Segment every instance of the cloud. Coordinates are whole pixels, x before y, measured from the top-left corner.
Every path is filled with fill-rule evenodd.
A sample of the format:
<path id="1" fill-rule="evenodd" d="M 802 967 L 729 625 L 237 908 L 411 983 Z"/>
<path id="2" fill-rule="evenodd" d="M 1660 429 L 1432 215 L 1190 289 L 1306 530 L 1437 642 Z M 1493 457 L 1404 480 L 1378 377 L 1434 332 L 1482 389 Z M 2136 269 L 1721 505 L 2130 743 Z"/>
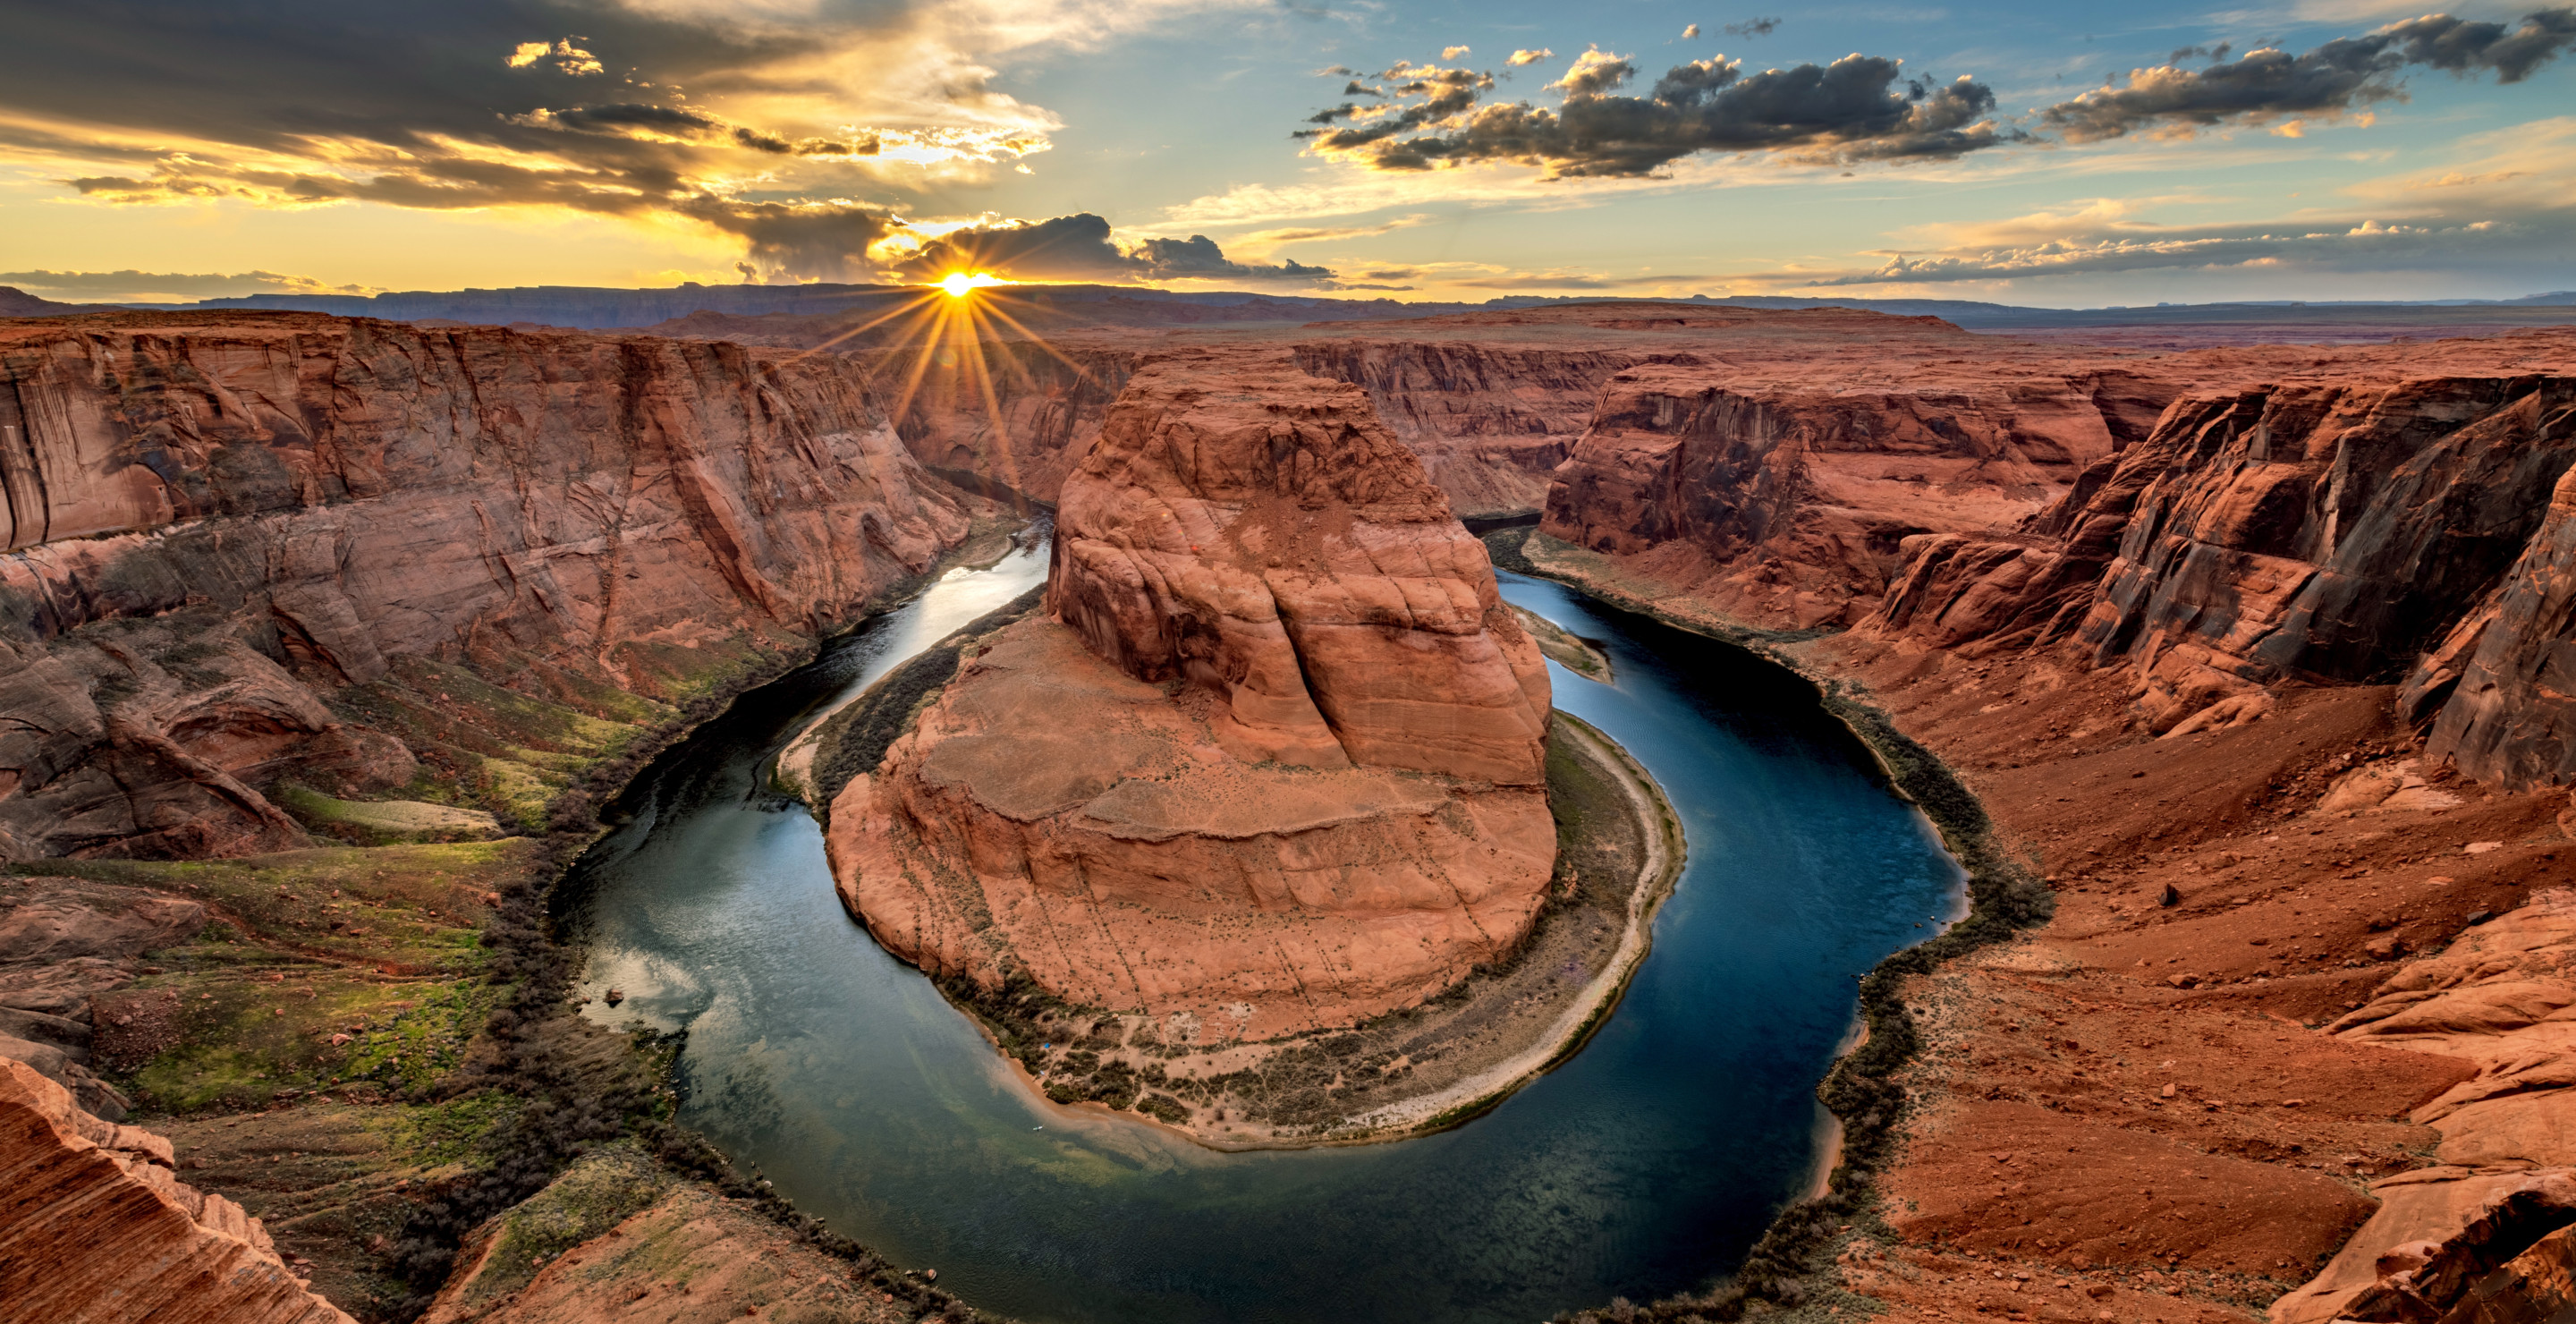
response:
<path id="1" fill-rule="evenodd" d="M 2514 27 L 2435 14 L 2390 24 L 2364 36 L 2334 40 L 2299 55 L 2265 46 L 2228 61 L 2225 48 L 2176 51 L 2173 60 L 2204 54 L 2217 61 L 2201 71 L 2184 70 L 2175 63 L 2132 71 L 2118 83 L 2044 109 L 2039 121 L 2072 143 L 2093 142 L 2141 132 L 2187 135 L 2198 130 L 2235 122 L 2258 123 L 2292 116 L 2349 114 L 2372 103 L 2405 99 L 2404 74 L 2417 66 L 2468 76 L 2491 71 L 2502 84 L 2522 81 L 2576 43 L 2576 7 L 2534 11 Z"/>
<path id="2" fill-rule="evenodd" d="M 574 47 L 569 38 L 555 42 L 551 47 L 545 42 L 525 42 L 517 44 L 505 61 L 507 67 L 517 69 L 530 67 L 542 61 L 549 62 L 556 71 L 573 76 L 584 76 L 604 73 L 604 67 L 590 51 Z"/>
<path id="3" fill-rule="evenodd" d="M 1627 82 L 1634 75 L 1634 68 L 1626 58 L 1603 53 L 1595 46 L 1578 56 L 1563 77 L 1547 86 L 1570 96 L 1596 97 Z"/>
<path id="4" fill-rule="evenodd" d="M 1775 17 L 1759 17 L 1744 22 L 1728 24 L 1722 29 L 1727 35 L 1750 38 L 1770 35 L 1781 25 L 1782 19 Z"/>
<path id="5" fill-rule="evenodd" d="M 1222 280 L 1311 284 L 1335 278 L 1331 269 L 1288 261 L 1275 264 L 1247 263 L 1228 258 L 1217 243 L 1203 235 L 1175 238 L 1146 238 L 1121 247 L 1108 220 L 1084 213 L 1036 222 L 994 222 L 958 228 L 925 238 L 892 259 L 891 269 L 906 278 L 927 281 L 957 270 L 987 270 L 1016 279 L 1114 281 Z"/>
<path id="6" fill-rule="evenodd" d="M 877 210 L 842 201 L 738 201 L 709 196 L 688 201 L 676 209 L 683 215 L 746 240 L 746 280 L 756 274 L 839 282 L 865 282 L 876 273 L 870 250 L 903 227 L 901 222 Z"/>
<path id="7" fill-rule="evenodd" d="M 1442 48 L 1441 59 L 1445 61 L 1455 61 L 1471 53 L 1471 47 L 1464 45 L 1455 45 Z"/>
<path id="8" fill-rule="evenodd" d="M 1389 173 L 1502 162 L 1537 166 L 1547 179 L 1661 177 L 1684 158 L 1762 153 L 1807 165 L 1952 159 L 2010 143 L 2092 143 L 2140 132 L 2171 137 L 2229 123 L 2275 123 L 2279 136 L 2301 137 L 2307 116 L 2339 117 L 2374 102 L 2404 98 L 2404 73 L 2422 67 L 2467 76 L 2492 72 L 2500 83 L 2521 82 L 2576 44 L 2576 6 L 2537 10 L 2511 26 L 2438 14 L 2409 19 L 2296 56 L 2267 46 L 2230 60 L 2228 45 L 2177 49 L 2170 59 L 2208 58 L 2208 67 L 2189 71 L 2173 63 L 2133 71 L 2125 80 L 2011 121 L 2000 117 L 1994 90 L 1969 75 L 1945 84 L 1904 73 L 1901 60 L 1855 53 L 1832 62 L 1746 72 L 1742 62 L 1722 55 L 1672 67 L 1641 96 L 1623 92 L 1640 74 L 1632 59 L 1592 47 L 1547 88 L 1564 97 L 1557 108 L 1487 101 L 1494 79 L 1468 70 L 1401 64 L 1376 77 L 1390 85 L 1365 88 L 1378 104 L 1347 102 L 1314 115 L 1296 134 L 1315 156 Z M 1780 20 L 1758 18 L 1729 28 L 1767 34 Z"/>
<path id="9" fill-rule="evenodd" d="M 746 258 L 778 277 L 850 270 L 841 232 L 894 209 L 851 201 L 1029 168 L 1062 126 L 1053 114 L 1005 93 L 989 60 L 1033 48 L 1081 51 L 1196 9 L 1269 10 L 1265 0 L 802 0 L 746 6 L 699 0 L 449 0 L 437 5 L 347 5 L 335 0 L 270 0 L 249 8 L 170 0 L 11 8 L 12 75 L 0 83 L 0 163 L 97 204 L 224 202 L 276 209 L 359 204 L 442 209 L 538 208 L 661 223 L 689 220 L 744 239 Z"/>
<path id="10" fill-rule="evenodd" d="M 1643 96 L 1613 94 L 1636 76 L 1631 60 L 1592 48 L 1551 86 L 1565 95 L 1560 109 L 1481 102 L 1492 77 L 1458 70 L 1401 66 L 1380 77 L 1403 80 L 1390 104 L 1365 107 L 1347 103 L 1309 119 L 1320 127 L 1300 131 L 1315 154 L 1392 171 L 1489 162 L 1540 165 L 1551 178 L 1651 175 L 1685 156 L 1778 151 L 1809 161 L 1841 162 L 1950 158 L 2028 137 L 1994 119 L 1994 92 L 1969 77 L 1945 85 L 1904 78 L 1897 60 L 1854 54 L 1826 66 L 1807 64 L 1746 75 L 1740 62 L 1719 57 L 1673 67 Z"/>
<path id="11" fill-rule="evenodd" d="M 1237 250 L 1267 253 L 1270 249 L 1292 243 L 1328 242 L 1378 236 L 1400 229 L 1421 225 L 1436 219 L 1428 213 L 1416 213 L 1369 225 L 1326 227 L 1288 227 L 1259 230 L 1240 235 L 1229 241 Z M 1402 275 L 1379 277 L 1385 279 L 1402 279 Z"/>
<path id="12" fill-rule="evenodd" d="M 40 270 L 0 272 L 0 283 L 43 297 L 68 302 L 178 302 L 266 293 L 324 294 L 371 294 L 379 292 L 371 287 L 333 284 L 313 278 L 256 270 L 232 274 L 208 273 L 153 273 L 130 269 L 110 272 L 89 272 Z"/>
<path id="13" fill-rule="evenodd" d="M 2145 212 L 2169 203 L 2200 206 L 2202 199 L 2109 199 L 1986 222 L 1926 225 L 1909 233 L 1904 250 L 1881 253 L 1875 266 L 1751 278 L 1773 288 L 1897 287 L 2064 278 L 2146 271 L 2314 272 L 2382 276 L 2411 268 L 2488 269 L 2511 284 L 2559 266 L 2576 229 L 2576 194 L 2564 182 L 2576 176 L 2576 117 L 2562 117 L 2457 140 L 2452 165 L 2382 177 L 2347 188 L 2340 199 L 2312 210 L 2252 219 L 2166 225 L 2145 218 Z"/>
<path id="14" fill-rule="evenodd" d="M 1553 56 L 1552 49 L 1542 48 L 1538 49 L 1517 49 L 1506 59 L 1506 64 L 1513 67 L 1525 66 Z"/>
<path id="15" fill-rule="evenodd" d="M 1305 265 L 1289 260 L 1276 265 L 1248 264 L 1227 259 L 1217 244 L 1203 235 L 1193 235 L 1186 239 L 1148 238 L 1131 251 L 1132 259 L 1141 265 L 1147 280 L 1204 279 L 1283 281 L 1303 283 L 1331 280 L 1336 273 L 1323 267 Z"/>
<path id="16" fill-rule="evenodd" d="M 1699 37 L 1701 30 L 1700 25 L 1695 22 L 1686 26 L 1682 34 L 1682 40 L 1694 40 Z"/>

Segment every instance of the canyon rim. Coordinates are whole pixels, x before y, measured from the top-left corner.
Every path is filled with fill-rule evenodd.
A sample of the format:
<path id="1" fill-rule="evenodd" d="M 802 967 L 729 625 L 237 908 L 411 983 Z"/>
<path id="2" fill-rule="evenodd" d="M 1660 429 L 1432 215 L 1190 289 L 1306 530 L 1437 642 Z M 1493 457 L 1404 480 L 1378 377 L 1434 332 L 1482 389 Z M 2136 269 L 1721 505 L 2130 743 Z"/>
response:
<path id="1" fill-rule="evenodd" d="M 2576 1324 L 2576 117 L 2576 10 L 2561 0 L 2416 13 L 2373 3 L 1807 7 L 1009 2 L 0 5 L 0 889 L 0 1323 L 830 1324 Z"/>

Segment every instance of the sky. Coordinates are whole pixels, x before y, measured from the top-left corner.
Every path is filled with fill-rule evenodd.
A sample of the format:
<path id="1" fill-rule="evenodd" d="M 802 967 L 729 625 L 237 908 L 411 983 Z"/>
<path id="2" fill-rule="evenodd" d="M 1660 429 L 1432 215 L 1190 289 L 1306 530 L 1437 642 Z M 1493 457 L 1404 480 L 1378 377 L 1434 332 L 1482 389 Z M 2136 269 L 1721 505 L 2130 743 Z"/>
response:
<path id="1" fill-rule="evenodd" d="M 929 280 L 963 269 L 1009 278 L 1441 301 L 1516 295 L 1787 295 L 1971 299 L 2061 307 L 2238 300 L 2504 298 L 2576 288 L 2576 7 L 2340 0 L 2228 3 L 1817 4 L 1759 9 L 1707 3 L 1339 0 L 235 0 L 231 3 L 0 0 L 12 61 L 0 85 L 0 283 L 68 302 L 506 286 Z"/>

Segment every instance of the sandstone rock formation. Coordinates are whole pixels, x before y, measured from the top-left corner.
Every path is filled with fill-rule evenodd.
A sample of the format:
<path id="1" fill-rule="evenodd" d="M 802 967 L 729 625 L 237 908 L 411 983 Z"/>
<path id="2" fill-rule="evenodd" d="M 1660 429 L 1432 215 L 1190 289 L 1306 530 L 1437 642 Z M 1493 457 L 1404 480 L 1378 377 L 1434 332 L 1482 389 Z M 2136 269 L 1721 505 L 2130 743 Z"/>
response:
<path id="1" fill-rule="evenodd" d="M 1984 650 L 2074 642 L 2100 666 L 2134 667 L 2146 717 L 2163 732 L 2224 701 L 2254 713 L 2261 685 L 2296 676 L 2355 683 L 2386 678 L 2430 651 L 2409 684 L 2409 707 L 2423 720 L 2440 713 L 2436 757 L 2458 749 L 2484 775 L 2535 776 L 2554 755 L 2553 707 L 2498 690 L 2531 670 L 2552 555 L 2540 531 L 2553 485 L 2576 459 L 2576 385 L 2559 374 L 2575 345 L 2487 348 L 2485 371 L 2385 383 L 2345 367 L 2328 381 L 2263 386 L 2178 400 L 2146 440 L 2088 471 L 2053 507 L 2014 530 L 1921 537 L 1907 544 L 1908 566 L 1866 628 L 1942 647 Z M 2484 607 L 2511 568 L 2518 586 Z M 2459 694 L 2461 673 L 2475 666 L 2480 680 Z M 2502 617 L 2516 613 L 2489 638 L 2485 623 Z"/>
<path id="2" fill-rule="evenodd" d="M 2085 471 L 2144 434 L 2177 385 L 2151 369 L 2083 359 L 1972 335 L 1933 320 L 1823 311 L 1684 318 L 1698 346 L 1611 376 L 1585 431 L 1549 486 L 1545 532 L 1593 552 L 1642 558 L 1642 570 L 1745 618 L 1795 625 L 1854 622 L 1874 608 L 1901 563 L 1900 546 L 1911 536 L 2005 526 L 2035 513 Z"/>
<path id="3" fill-rule="evenodd" d="M 1587 423 L 1604 380 L 1641 358 L 1634 350 L 1491 345 L 1465 341 L 1378 340 L 1353 337 L 1302 341 L 1290 348 L 1294 363 L 1304 373 L 1353 383 L 1365 389 L 1379 416 L 1417 456 L 1463 518 L 1495 517 L 1536 512 L 1544 503 L 1549 473 L 1564 460 Z"/>
<path id="4" fill-rule="evenodd" d="M 303 835 L 260 789 L 287 767 L 324 785 L 379 792 L 412 777 L 411 753 L 332 709 L 334 691 L 384 676 L 388 658 L 412 654 L 536 667 L 537 684 L 626 686 L 676 650 L 813 633 L 932 559 L 967 528 L 960 500 L 924 477 L 868 400 L 851 364 L 700 343 L 472 328 L 444 331 L 299 314 L 121 315 L 0 323 L 0 546 L 0 707 L 16 718 L 0 736 L 0 857 L 64 854 L 200 857 L 282 848 Z"/>
<path id="5" fill-rule="evenodd" d="M 1526 785 L 1540 784 L 1549 689 L 1538 652 L 1500 602 L 1484 548 L 1460 528 L 1418 462 L 1378 424 L 1358 392 L 1292 374 L 1199 373 L 1170 361 L 1135 379 L 1063 496 L 1046 607 L 1104 657 L 1141 681 L 1185 680 L 1227 697 L 1217 736 L 1240 756 L 1322 768 L 1370 764 Z"/>
<path id="6" fill-rule="evenodd" d="M 309 1292 L 280 1259 L 261 1225 L 228 1200 L 196 1191 L 172 1177 L 170 1142 L 148 1132 L 101 1121 L 81 1111 L 66 1091 L 20 1062 L 0 1060 L 0 1320 L 95 1324 L 143 1320 L 219 1324 L 347 1324 L 348 1316 Z"/>
<path id="7" fill-rule="evenodd" d="M 1344 1024 L 1433 994 L 1518 939 L 1535 913 L 1554 858 L 1554 833 L 1543 790 L 1548 691 L 1541 655 L 1500 602 L 1486 557 L 1355 388 L 1286 372 L 1248 377 L 1221 365 L 1168 360 L 1138 372 L 1065 492 L 1044 618 L 1004 629 L 889 752 L 874 776 L 853 780 L 830 807 L 830 845 L 843 899 L 890 949 L 930 970 L 994 986 L 1018 972 L 1074 1003 L 1171 1015 L 1178 1038 L 1214 1040 Z"/>
<path id="8" fill-rule="evenodd" d="M 1307 327 L 1256 336 L 1186 350 L 1195 356 L 1220 355 L 1253 372 L 1296 371 L 1362 386 L 1382 420 L 1419 458 L 1463 518 L 1533 514 L 1543 502 L 1549 474 L 1589 418 L 1601 381 L 1649 352 L 1547 345 L 1494 345 L 1467 338 L 1438 341 L 1368 339 L 1361 330 L 1323 340 Z M 1098 433 L 1109 407 L 1141 364 L 1171 347 L 1131 333 L 1093 328 L 1034 340 L 1001 340 L 943 354 L 919 345 L 855 354 L 869 365 L 888 408 L 902 407 L 898 428 L 916 457 L 944 477 L 988 482 L 1039 501 L 1053 502 Z"/>

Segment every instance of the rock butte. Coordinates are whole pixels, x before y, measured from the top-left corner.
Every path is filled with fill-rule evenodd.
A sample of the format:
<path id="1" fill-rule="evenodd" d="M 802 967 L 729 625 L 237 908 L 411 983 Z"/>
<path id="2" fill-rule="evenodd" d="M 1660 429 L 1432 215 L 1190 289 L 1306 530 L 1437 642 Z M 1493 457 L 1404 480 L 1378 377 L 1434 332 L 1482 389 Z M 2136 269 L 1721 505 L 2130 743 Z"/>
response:
<path id="1" fill-rule="evenodd" d="M 1222 1036 L 1334 1023 L 1435 990 L 1525 922 L 1554 844 L 1532 767 L 1544 682 L 1449 513 L 1543 515 L 1527 554 L 1561 576 L 1704 627 L 1839 632 L 1779 647 L 1821 679 L 1849 680 L 1961 773 L 2012 848 L 2053 874 L 2054 920 L 1905 984 L 1923 1035 L 1898 1148 L 1880 1175 L 1890 1231 L 1855 1233 L 1827 1273 L 1848 1290 L 1931 1315 L 2239 1321 L 2267 1297 L 2276 1321 L 2550 1319 L 2575 1296 L 2568 1020 L 2576 1000 L 2568 724 L 2575 332 L 2376 345 L 2147 349 L 1969 334 L 1927 317 L 1601 304 L 1294 328 L 1071 327 L 927 370 L 916 393 L 879 390 L 899 353 L 798 356 L 715 341 L 415 325 L 286 314 L 105 314 L 0 323 L 0 712 L 0 856 L 225 857 L 304 841 L 266 789 L 290 766 L 363 799 L 409 779 L 418 750 L 355 714 L 346 697 L 422 656 L 540 697 L 703 674 L 708 658 L 791 651 L 960 542 L 983 494 L 1062 502 L 1050 611 L 1003 632 L 833 811 L 830 843 L 845 895 L 890 946 L 933 969 L 991 979 L 1009 962 L 1105 1003 L 1170 1005 Z M 83 1065 L 91 997 L 134 980 L 139 956 L 203 921 L 194 899 L 20 878 L 0 919 L 7 1039 L 97 1111 L 121 1104 Z M 664 1289 L 565 1258 L 485 1318 L 533 1318 Z M 68 1144 L 106 1122 L 46 1122 L 45 1165 L 168 1195 L 141 1140 Z M 835 328 L 727 317 L 723 332 L 812 346 Z M 47 1246 L 97 1249 L 70 1215 L 35 1226 Z M 738 1259 L 760 1240 L 749 1218 L 698 1249 Z M 208 1264 L 247 1262 L 240 1237 L 189 1242 Z M 631 1226 L 683 1222 L 692 1187 Z M 1285 914 L 1325 937 L 1287 943 Z"/>
<path id="2" fill-rule="evenodd" d="M 991 988 L 1017 970 L 1075 1004 L 1175 1016 L 1184 1043 L 1345 1025 L 1435 994 L 1515 943 L 1534 918 L 1554 862 L 1555 834 L 1543 791 L 1549 690 L 1541 654 L 1500 601 L 1487 556 L 1356 388 L 1283 370 L 1248 375 L 1187 356 L 1158 361 L 1132 376 L 1062 495 L 1044 617 L 1015 624 L 972 660 L 872 775 L 854 780 L 831 805 L 829 844 L 843 899 L 889 949 L 935 973 L 966 975 Z"/>

